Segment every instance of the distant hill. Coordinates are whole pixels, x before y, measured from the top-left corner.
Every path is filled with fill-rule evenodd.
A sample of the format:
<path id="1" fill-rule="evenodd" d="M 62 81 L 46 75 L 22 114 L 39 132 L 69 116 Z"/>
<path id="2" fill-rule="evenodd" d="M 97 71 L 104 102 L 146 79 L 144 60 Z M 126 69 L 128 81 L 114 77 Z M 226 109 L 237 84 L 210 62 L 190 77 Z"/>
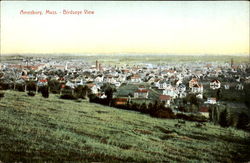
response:
<path id="1" fill-rule="evenodd" d="M 250 161 L 250 155 L 248 143 L 249 133 L 231 128 L 223 128 L 207 123 L 202 127 L 194 122 L 187 122 L 178 124 L 178 120 L 161 119 L 153 118 L 147 115 L 132 111 L 121 110 L 87 102 L 82 100 L 74 101 L 58 99 L 58 95 L 50 94 L 49 99 L 43 98 L 40 94 L 33 97 L 29 97 L 23 92 L 6 91 L 5 97 L 0 100 L 0 162 L 29 161 L 94 161 L 117 162 L 164 162 L 169 161 L 184 162 L 191 161 L 198 162 L 202 161 L 207 162 L 229 162 Z"/>

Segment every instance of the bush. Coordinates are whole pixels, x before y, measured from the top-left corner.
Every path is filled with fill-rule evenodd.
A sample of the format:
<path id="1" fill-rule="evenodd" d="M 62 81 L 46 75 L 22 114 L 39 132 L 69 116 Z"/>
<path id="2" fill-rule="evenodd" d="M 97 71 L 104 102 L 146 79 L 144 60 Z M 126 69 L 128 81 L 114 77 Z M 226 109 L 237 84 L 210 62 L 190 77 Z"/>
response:
<path id="1" fill-rule="evenodd" d="M 4 93 L 2 92 L 0 92 L 0 99 L 4 97 Z"/>
<path id="2" fill-rule="evenodd" d="M 32 81 L 29 81 L 27 84 L 27 90 L 30 91 L 36 91 L 36 83 Z"/>
<path id="3" fill-rule="evenodd" d="M 228 118 L 227 120 L 228 114 L 228 112 L 225 108 L 225 110 L 221 112 L 219 118 L 220 116 L 219 121 L 220 126 L 225 127 L 229 127 L 228 122 Z"/>
<path id="4" fill-rule="evenodd" d="M 244 130 L 248 129 L 248 126 L 250 122 L 249 118 L 245 113 L 241 113 L 239 116 L 239 120 L 237 126 L 237 128 L 242 129 L 246 129 Z"/>
<path id="5" fill-rule="evenodd" d="M 61 85 L 59 81 L 55 80 L 50 80 L 48 83 L 49 88 L 50 86 L 50 91 L 53 93 L 58 94 L 56 93 L 60 93 Z"/>
<path id="6" fill-rule="evenodd" d="M 79 99 L 77 97 L 71 94 L 63 94 L 65 95 L 61 95 L 60 98 L 63 99 L 67 99 L 74 100 Z"/>
<path id="7" fill-rule="evenodd" d="M 0 86 L 0 90 L 6 90 L 10 88 L 10 84 L 6 83 L 2 83 L 1 81 Z"/>
<path id="8" fill-rule="evenodd" d="M 16 84 L 16 89 L 19 91 L 24 92 L 25 90 L 24 86 L 25 88 L 25 86 L 21 84 Z"/>
<path id="9" fill-rule="evenodd" d="M 30 91 L 31 92 L 26 93 L 30 96 L 35 96 L 35 93 Z"/>
<path id="10" fill-rule="evenodd" d="M 178 119 L 189 120 L 187 121 L 202 122 L 207 122 L 207 119 L 203 116 L 199 115 L 195 115 L 191 114 L 193 115 L 188 115 L 180 113 L 179 113 L 177 114 L 176 115 L 177 120 Z"/>
<path id="11" fill-rule="evenodd" d="M 44 98 L 48 98 L 49 96 L 48 86 L 44 86 L 40 88 L 40 90 L 42 94 L 42 95 Z"/>
<path id="12" fill-rule="evenodd" d="M 151 114 L 153 116 L 159 118 L 175 118 L 175 116 L 170 108 L 165 108 L 167 109 L 162 109 L 158 110 Z"/>

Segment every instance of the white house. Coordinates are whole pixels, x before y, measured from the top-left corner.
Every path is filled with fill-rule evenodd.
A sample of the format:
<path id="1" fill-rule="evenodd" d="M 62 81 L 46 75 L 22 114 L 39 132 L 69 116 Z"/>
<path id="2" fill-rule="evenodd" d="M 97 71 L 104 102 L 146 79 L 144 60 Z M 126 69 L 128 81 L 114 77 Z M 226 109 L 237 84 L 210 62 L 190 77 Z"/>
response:
<path id="1" fill-rule="evenodd" d="M 178 93 L 174 87 L 168 87 L 164 90 L 163 91 L 163 95 L 168 95 L 173 98 L 173 99 L 178 97 Z"/>
<path id="2" fill-rule="evenodd" d="M 126 75 L 119 75 L 119 77 L 117 79 L 118 82 L 122 82 L 121 83 L 126 81 Z"/>
<path id="3" fill-rule="evenodd" d="M 197 84 L 198 84 L 198 80 L 196 78 L 192 78 L 189 82 L 189 88 L 193 89 L 192 88 L 193 86 Z"/>
<path id="4" fill-rule="evenodd" d="M 210 83 L 210 88 L 214 90 L 217 89 L 219 89 L 221 86 L 221 82 L 220 81 L 215 79 L 216 80 L 212 80 Z"/>
<path id="5" fill-rule="evenodd" d="M 224 90 L 225 88 L 226 90 L 230 89 L 230 85 L 229 84 L 225 84 L 224 86 Z"/>
<path id="6" fill-rule="evenodd" d="M 159 99 L 161 102 L 165 102 L 165 106 L 170 106 L 171 100 L 172 99 L 171 96 L 167 95 L 161 95 L 160 94 Z"/>
<path id="7" fill-rule="evenodd" d="M 236 90 L 243 90 L 244 88 L 243 84 L 240 83 L 235 86 Z"/>
<path id="8" fill-rule="evenodd" d="M 117 81 L 113 83 L 111 84 L 114 84 L 116 87 L 120 87 L 121 85 L 121 83 Z"/>
<path id="9" fill-rule="evenodd" d="M 98 85 L 91 83 L 86 85 L 91 89 L 91 90 L 93 94 L 97 94 L 99 89 L 100 89 Z"/>
<path id="10" fill-rule="evenodd" d="M 131 80 L 130 78 L 131 82 L 136 83 L 140 83 L 141 81 L 141 77 L 138 75 L 133 75 L 132 77 L 131 75 Z"/>
<path id="11" fill-rule="evenodd" d="M 149 90 L 145 89 L 139 89 L 135 91 L 134 94 L 134 98 L 148 98 L 149 92 Z"/>
<path id="12" fill-rule="evenodd" d="M 75 84 L 69 81 L 67 81 L 65 85 L 69 87 L 74 89 L 75 88 Z"/>
<path id="13" fill-rule="evenodd" d="M 109 75 L 108 76 L 104 78 L 104 82 L 111 83 L 117 82 L 116 81 L 113 76 Z"/>
<path id="14" fill-rule="evenodd" d="M 40 79 L 39 81 L 38 79 L 37 86 L 44 86 L 48 84 L 48 83 L 47 79 Z"/>
<path id="15" fill-rule="evenodd" d="M 186 86 L 184 84 L 180 84 L 177 86 L 177 90 L 180 92 L 185 92 L 186 90 Z"/>
<path id="16" fill-rule="evenodd" d="M 213 98 L 211 97 L 206 99 L 208 100 L 203 103 L 210 104 L 216 104 L 216 98 Z"/>
<path id="17" fill-rule="evenodd" d="M 203 93 L 203 85 L 201 84 L 194 84 L 191 89 L 191 92 L 194 93 Z"/>
<path id="18" fill-rule="evenodd" d="M 100 83 L 98 82 L 103 82 L 103 75 L 102 77 L 98 76 L 94 79 L 94 81 Z"/>
<path id="19" fill-rule="evenodd" d="M 166 89 L 167 87 L 167 83 L 162 80 L 159 80 L 157 83 L 156 81 L 154 85 L 159 89 Z"/>

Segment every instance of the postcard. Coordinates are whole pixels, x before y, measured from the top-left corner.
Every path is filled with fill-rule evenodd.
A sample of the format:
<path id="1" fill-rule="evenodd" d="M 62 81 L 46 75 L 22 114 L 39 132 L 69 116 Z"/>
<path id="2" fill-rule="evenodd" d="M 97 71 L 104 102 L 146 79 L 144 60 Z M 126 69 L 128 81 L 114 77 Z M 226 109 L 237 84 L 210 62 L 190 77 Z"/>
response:
<path id="1" fill-rule="evenodd" d="M 250 82 L 249 1 L 84 1 L 1 1 L 0 107 L 0 163 L 15 162 L 168 162 L 250 162 L 250 157 Z"/>

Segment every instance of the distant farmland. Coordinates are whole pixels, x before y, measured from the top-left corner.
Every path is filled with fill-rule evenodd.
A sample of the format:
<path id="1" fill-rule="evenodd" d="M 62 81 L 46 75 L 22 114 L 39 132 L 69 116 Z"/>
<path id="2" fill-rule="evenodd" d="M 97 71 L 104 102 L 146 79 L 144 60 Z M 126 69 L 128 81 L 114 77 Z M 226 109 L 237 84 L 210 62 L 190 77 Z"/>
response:
<path id="1" fill-rule="evenodd" d="M 239 63 L 249 63 L 249 56 L 245 55 L 242 56 L 238 55 L 177 55 L 161 54 L 163 55 L 157 54 L 130 54 L 124 55 L 120 54 L 114 55 L 101 54 L 97 55 L 83 55 L 85 54 L 73 55 L 70 54 L 66 55 L 57 55 L 49 54 L 42 57 L 53 58 L 51 57 L 56 58 L 59 60 L 66 60 L 75 59 L 84 61 L 88 61 L 94 64 L 96 60 L 99 60 L 104 66 L 111 65 L 115 65 L 119 66 L 124 65 L 131 65 L 131 66 L 143 63 L 161 64 L 162 65 L 179 63 L 183 62 L 187 63 L 188 62 L 192 63 L 199 62 L 211 62 L 226 63 L 230 63 L 232 58 L 234 59 L 234 63 L 238 64 Z M 1 60 L 5 62 L 10 61 L 8 62 L 19 63 L 23 58 L 28 57 L 32 57 L 32 55 L 9 55 L 11 56 L 5 55 L 7 56 L 1 56 Z"/>
<path id="2" fill-rule="evenodd" d="M 6 91 L 4 98 L 0 100 L 0 162 L 29 161 L 91 161 L 122 162 L 159 162 L 163 161 L 180 162 L 237 162 L 250 160 L 249 141 L 249 133 L 231 128 L 224 128 L 207 123 L 202 127 L 197 127 L 196 122 L 187 122 L 179 128 L 174 127 L 178 120 L 161 119 L 153 118 L 149 116 L 132 111 L 121 110 L 96 104 L 89 103 L 86 101 L 72 101 L 59 99 L 57 95 L 50 94 L 48 99 L 43 98 L 40 94 L 33 97 L 29 97 L 23 92 Z"/>

